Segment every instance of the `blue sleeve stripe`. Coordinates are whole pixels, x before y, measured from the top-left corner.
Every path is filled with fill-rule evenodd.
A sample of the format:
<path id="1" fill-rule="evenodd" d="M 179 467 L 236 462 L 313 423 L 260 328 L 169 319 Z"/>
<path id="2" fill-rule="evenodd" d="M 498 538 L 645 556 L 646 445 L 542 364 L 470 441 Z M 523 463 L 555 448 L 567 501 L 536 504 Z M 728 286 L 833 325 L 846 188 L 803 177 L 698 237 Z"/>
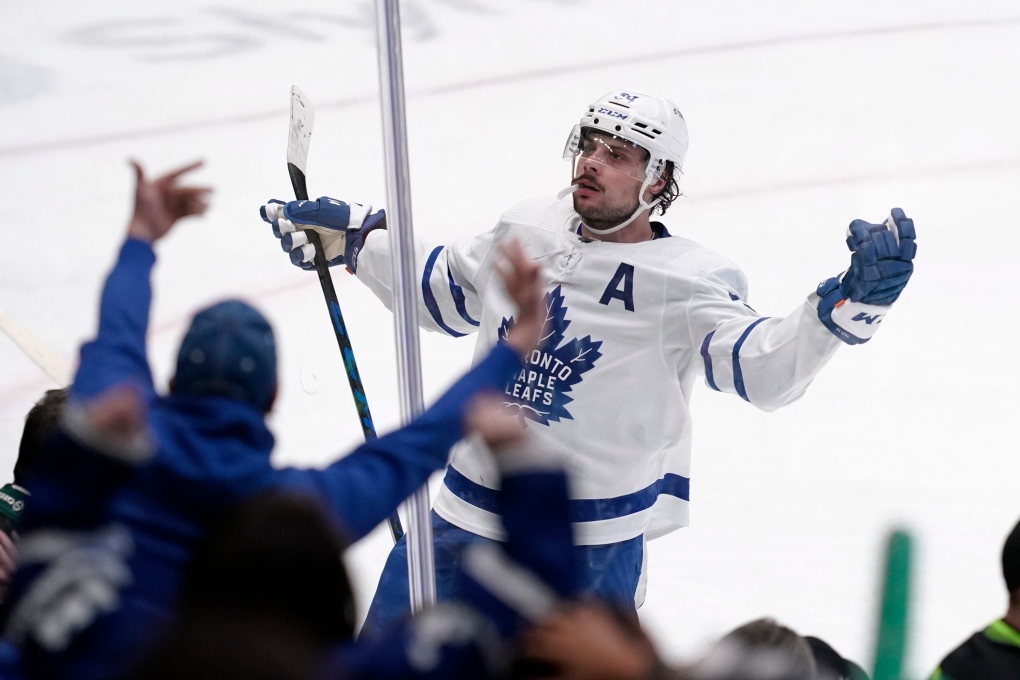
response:
<path id="1" fill-rule="evenodd" d="M 447 269 L 448 278 L 451 293 L 455 302 L 457 310 L 462 318 L 468 323 L 476 327 L 480 326 L 480 323 L 472 318 L 467 311 L 466 306 L 466 299 L 462 288 L 455 283 L 451 272 Z"/>
<path id="2" fill-rule="evenodd" d="M 708 350 L 711 340 L 715 333 L 715 331 L 711 331 L 705 338 L 701 347 L 701 353 L 705 366 L 705 371 L 707 383 L 713 390 L 720 391 L 714 380 L 714 376 L 711 357 Z"/>
<path id="3" fill-rule="evenodd" d="M 756 320 L 747 327 L 735 344 L 732 353 L 734 387 L 738 395 L 745 400 L 749 402 L 744 383 L 739 360 L 739 353 L 740 349 L 752 330 L 758 325 L 770 317 L 763 317 Z"/>
<path id="4" fill-rule="evenodd" d="M 437 259 L 440 253 L 443 249 L 443 246 L 437 246 L 432 252 L 427 260 L 422 279 L 422 289 L 423 299 L 428 310 L 433 319 L 439 327 L 453 337 L 463 337 L 465 333 L 460 333 L 449 327 L 443 320 L 439 306 L 431 287 L 430 279 Z"/>
<path id="5" fill-rule="evenodd" d="M 651 508 L 660 495 L 670 495 L 689 502 L 689 478 L 669 473 L 647 487 L 634 493 L 607 499 L 575 499 L 570 501 L 571 522 L 586 522 L 613 519 L 636 513 Z M 500 509 L 498 491 L 481 485 L 467 478 L 451 465 L 447 469 L 444 484 L 457 497 L 474 506 L 492 513 L 498 513 Z"/>

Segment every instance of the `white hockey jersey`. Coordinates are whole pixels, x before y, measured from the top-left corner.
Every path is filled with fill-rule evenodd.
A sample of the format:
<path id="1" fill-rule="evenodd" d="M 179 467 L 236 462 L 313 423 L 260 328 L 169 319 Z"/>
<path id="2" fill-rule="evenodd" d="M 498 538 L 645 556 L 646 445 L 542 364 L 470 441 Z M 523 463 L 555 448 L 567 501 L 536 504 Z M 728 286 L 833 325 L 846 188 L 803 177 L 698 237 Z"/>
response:
<path id="1" fill-rule="evenodd" d="M 452 245 L 431 247 L 416 243 L 420 326 L 454 336 L 478 332 L 475 359 L 483 357 L 512 321 L 515 310 L 493 268 L 499 241 L 515 238 L 544 270 L 548 316 L 541 346 L 528 357 L 525 368 L 505 390 L 506 403 L 528 418 L 531 431 L 565 449 L 570 459 L 575 535 L 580 545 L 620 542 L 643 534 L 652 539 L 688 524 L 691 443 L 690 400 L 696 375 L 703 375 L 710 388 L 733 393 L 761 409 L 772 410 L 798 399 L 841 342 L 818 321 L 815 294 L 785 318 L 761 318 L 748 304 L 745 275 L 729 261 L 688 239 L 670 236 L 630 245 L 582 238 L 570 198 L 525 200 L 506 211 L 493 231 Z M 468 439 L 457 444 L 434 509 L 442 518 L 470 532 L 497 540 L 503 535 L 495 507 L 499 473 L 482 443 Z M 389 240 L 378 233 L 368 238 L 357 262 L 357 275 L 389 308 L 392 302 Z"/>

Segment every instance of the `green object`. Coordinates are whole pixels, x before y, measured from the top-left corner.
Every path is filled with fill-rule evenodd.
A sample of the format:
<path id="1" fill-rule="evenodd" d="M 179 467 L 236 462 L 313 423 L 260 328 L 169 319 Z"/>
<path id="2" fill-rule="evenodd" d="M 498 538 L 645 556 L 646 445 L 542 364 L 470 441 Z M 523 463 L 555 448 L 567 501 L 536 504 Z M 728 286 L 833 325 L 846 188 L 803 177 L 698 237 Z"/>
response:
<path id="1" fill-rule="evenodd" d="M 911 586 L 911 568 L 913 539 L 909 533 L 903 530 L 895 530 L 889 536 L 886 547 L 885 564 L 885 577 L 882 594 L 880 615 L 878 620 L 874 662 L 873 680 L 901 680 L 908 639 Z"/>
<path id="2" fill-rule="evenodd" d="M 1004 621 L 1000 619 L 994 622 L 987 627 L 984 632 L 985 636 L 990 640 L 1000 644 L 1020 647 L 1020 631 L 1015 630 Z"/>
<path id="3" fill-rule="evenodd" d="M 8 533 L 18 527 L 27 500 L 30 495 L 25 489 L 14 484 L 8 484 L 0 488 L 0 529 Z"/>

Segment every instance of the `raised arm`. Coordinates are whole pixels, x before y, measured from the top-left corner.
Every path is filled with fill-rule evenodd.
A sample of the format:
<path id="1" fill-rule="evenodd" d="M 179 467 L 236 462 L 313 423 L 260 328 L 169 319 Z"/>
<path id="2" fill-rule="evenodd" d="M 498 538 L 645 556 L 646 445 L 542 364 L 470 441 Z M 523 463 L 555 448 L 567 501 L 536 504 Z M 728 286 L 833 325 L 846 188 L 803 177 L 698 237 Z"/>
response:
<path id="1" fill-rule="evenodd" d="M 498 397 L 475 399 L 467 415 L 467 428 L 484 442 L 496 457 L 501 469 L 500 511 L 507 529 L 508 542 L 499 547 L 490 543 L 470 547 L 460 562 L 457 597 L 397 623 L 384 634 L 362 638 L 338 651 L 327 660 L 336 670 L 333 675 L 363 680 L 504 677 L 509 669 L 509 649 L 524 624 L 544 619 L 575 593 L 576 570 L 564 457 L 527 436 L 519 418 L 506 410 Z"/>
<path id="2" fill-rule="evenodd" d="M 434 404 L 409 424 L 389 434 L 365 443 L 324 470 L 286 469 L 279 471 L 276 482 L 279 486 L 315 495 L 326 503 L 331 514 L 340 522 L 348 539 L 353 542 L 363 537 L 394 511 L 401 502 L 426 482 L 431 474 L 445 466 L 450 448 L 464 436 L 464 415 L 472 399 L 480 393 L 500 391 L 522 365 L 521 357 L 508 346 L 500 344 L 481 362 L 459 380 Z"/>
<path id="3" fill-rule="evenodd" d="M 696 365 L 705 376 L 706 383 L 712 389 L 733 394 L 766 411 L 772 411 L 799 398 L 816 375 L 842 343 L 818 320 L 816 310 L 818 297 L 814 294 L 787 316 L 773 318 L 761 316 L 745 304 L 722 281 L 706 281 L 697 283 L 689 305 L 691 337 L 694 350 L 701 353 Z"/>
<path id="4" fill-rule="evenodd" d="M 156 258 L 151 245 L 166 234 L 180 218 L 205 213 L 209 188 L 178 185 L 182 175 L 199 167 L 202 163 L 195 163 L 149 181 L 140 166 L 132 161 L 136 176 L 135 206 L 126 237 L 113 269 L 107 278 L 101 296 L 98 334 L 95 339 L 83 345 L 78 369 L 72 388 L 72 397 L 79 400 L 90 398 L 119 383 L 130 381 L 138 386 L 147 397 L 154 391 L 146 353 L 145 342 L 151 298 L 151 270 Z"/>
<path id="5" fill-rule="evenodd" d="M 771 411 L 798 399 L 840 344 L 860 344 L 870 340 L 911 276 L 915 251 L 913 222 L 896 208 L 884 224 L 870 224 L 857 219 L 851 223 L 847 243 L 853 254 L 850 268 L 842 274 L 822 282 L 801 306 L 783 318 L 762 317 L 740 299 L 742 276 L 724 271 L 696 284 L 687 309 L 692 342 L 701 359 L 698 364 L 711 388 L 737 395 L 764 410 Z"/>
<path id="6" fill-rule="evenodd" d="M 344 526 L 351 541 L 361 538 L 392 512 L 410 494 L 425 483 L 431 473 L 445 466 L 450 448 L 465 435 L 464 415 L 476 396 L 489 392 L 498 393 L 522 366 L 522 359 L 537 346 L 545 316 L 538 265 L 530 262 L 520 246 L 513 244 L 504 249 L 504 262 L 497 267 L 508 293 L 518 306 L 517 322 L 511 331 L 507 342 L 497 344 L 488 356 L 458 381 L 432 406 L 408 425 L 377 440 L 368 442 L 324 470 L 287 469 L 278 472 L 277 485 L 313 493 L 328 505 L 336 519 Z"/>

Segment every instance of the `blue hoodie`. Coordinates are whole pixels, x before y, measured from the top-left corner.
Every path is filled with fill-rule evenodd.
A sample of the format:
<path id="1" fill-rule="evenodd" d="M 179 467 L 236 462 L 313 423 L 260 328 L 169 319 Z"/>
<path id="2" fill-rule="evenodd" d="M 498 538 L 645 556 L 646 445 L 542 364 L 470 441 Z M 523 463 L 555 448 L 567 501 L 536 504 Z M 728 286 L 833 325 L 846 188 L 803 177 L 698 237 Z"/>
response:
<path id="1" fill-rule="evenodd" d="M 156 444 L 156 455 L 110 496 L 104 520 L 129 530 L 134 548 L 127 560 L 134 581 L 120 593 L 119 606 L 114 612 L 100 615 L 60 652 L 47 651 L 28 643 L 21 649 L 24 668 L 28 677 L 108 678 L 124 670 L 147 648 L 153 636 L 167 622 L 184 567 L 210 520 L 230 504 L 271 488 L 303 493 L 315 498 L 353 543 L 389 516 L 404 499 L 426 482 L 430 474 L 446 465 L 449 450 L 463 435 L 463 416 L 468 402 L 480 392 L 501 390 L 522 364 L 515 351 L 501 344 L 451 388 L 433 406 L 404 428 L 363 445 L 324 469 L 273 468 L 269 462 L 274 439 L 258 409 L 243 402 L 220 396 L 157 395 L 144 349 L 151 295 L 150 272 L 156 258 L 149 243 L 128 239 L 102 291 L 98 337 L 82 347 L 80 364 L 71 392 L 71 399 L 79 404 L 119 384 L 131 382 L 142 391 L 148 410 L 148 421 Z M 36 507 L 64 502 L 52 495 L 49 501 L 33 498 Z M 31 585 L 18 583 L 12 600 Z M 36 474 L 46 475 L 45 465 Z"/>

